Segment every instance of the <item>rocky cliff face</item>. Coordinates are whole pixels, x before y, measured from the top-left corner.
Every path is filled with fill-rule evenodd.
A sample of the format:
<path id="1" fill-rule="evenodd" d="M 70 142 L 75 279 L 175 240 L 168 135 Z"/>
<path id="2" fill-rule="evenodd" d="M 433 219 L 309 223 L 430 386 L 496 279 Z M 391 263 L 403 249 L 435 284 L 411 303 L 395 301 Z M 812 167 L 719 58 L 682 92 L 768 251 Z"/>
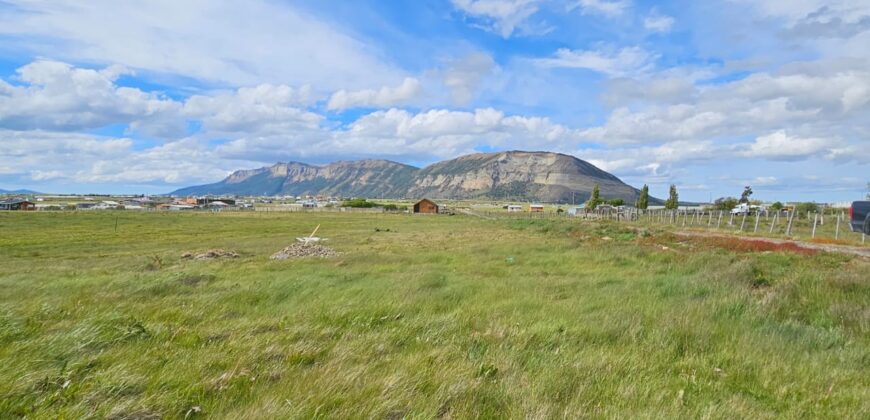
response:
<path id="1" fill-rule="evenodd" d="M 531 201 L 558 202 L 585 201 L 596 183 L 600 185 L 602 197 L 623 199 L 630 203 L 635 200 L 639 191 L 624 183 L 614 176 L 584 161 L 568 155 L 545 152 L 503 152 L 499 153 L 474 154 L 435 164 L 420 170 L 410 191 L 410 196 L 428 196 L 436 198 L 475 198 L 482 197 Z"/>
<path id="2" fill-rule="evenodd" d="M 173 195 L 229 194 L 252 195 L 272 195 L 276 194 L 346 196 L 380 198 L 411 198 L 424 197 L 452 199 L 492 198 L 510 200 L 569 203 L 573 200 L 579 203 L 587 200 L 595 183 L 599 184 L 603 198 L 621 198 L 630 203 L 636 199 L 639 192 L 612 175 L 584 161 L 568 155 L 545 152 L 513 152 L 473 154 L 434 164 L 422 169 L 384 160 L 340 161 L 324 166 L 315 166 L 302 163 L 280 163 L 268 168 L 238 171 L 219 183 L 177 190 Z"/>
<path id="3" fill-rule="evenodd" d="M 171 193 L 177 195 L 231 194 L 244 195 L 316 195 L 339 196 L 388 197 L 402 196 L 418 168 L 384 160 L 337 161 L 325 166 L 316 166 L 298 162 L 282 163 L 260 169 L 236 171 L 220 183 L 184 188 Z"/>

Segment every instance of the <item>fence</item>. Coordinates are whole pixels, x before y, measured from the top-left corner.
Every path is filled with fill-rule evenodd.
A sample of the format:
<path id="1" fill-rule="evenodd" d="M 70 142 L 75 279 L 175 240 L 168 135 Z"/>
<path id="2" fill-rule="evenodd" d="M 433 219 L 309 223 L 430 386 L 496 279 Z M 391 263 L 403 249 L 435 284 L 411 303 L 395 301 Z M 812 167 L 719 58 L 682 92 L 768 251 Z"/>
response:
<path id="1" fill-rule="evenodd" d="M 733 214 L 729 211 L 711 210 L 644 210 L 627 208 L 623 209 L 588 210 L 582 208 L 575 214 L 554 212 L 540 213 L 513 213 L 486 211 L 482 214 L 491 217 L 529 218 L 535 219 L 556 218 L 578 218 L 584 220 L 607 220 L 644 225 L 669 225 L 683 228 L 720 230 L 751 235 L 797 239 L 808 239 L 819 242 L 866 244 L 866 235 L 859 232 L 852 232 L 849 227 L 849 217 L 840 209 L 824 212 L 799 212 L 786 210 L 778 212 L 772 211 L 747 214 Z"/>

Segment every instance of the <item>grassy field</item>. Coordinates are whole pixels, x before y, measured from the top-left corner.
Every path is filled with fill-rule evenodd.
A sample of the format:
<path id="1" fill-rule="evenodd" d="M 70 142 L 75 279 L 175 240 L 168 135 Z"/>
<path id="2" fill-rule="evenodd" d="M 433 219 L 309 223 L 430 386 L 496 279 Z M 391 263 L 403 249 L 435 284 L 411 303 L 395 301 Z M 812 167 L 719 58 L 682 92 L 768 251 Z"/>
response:
<path id="1" fill-rule="evenodd" d="M 842 255 L 744 251 L 725 242 L 694 241 L 670 235 L 666 228 L 566 219 L 485 219 L 462 216 L 419 217 L 390 214 L 47 212 L 0 214 L 0 417 L 57 418 L 262 418 L 607 417 L 630 418 L 866 418 L 870 412 L 870 261 Z M 273 261 L 268 256 L 318 226 L 340 257 Z M 183 261 L 181 253 L 212 248 L 236 250 L 242 258 L 217 261 Z"/>

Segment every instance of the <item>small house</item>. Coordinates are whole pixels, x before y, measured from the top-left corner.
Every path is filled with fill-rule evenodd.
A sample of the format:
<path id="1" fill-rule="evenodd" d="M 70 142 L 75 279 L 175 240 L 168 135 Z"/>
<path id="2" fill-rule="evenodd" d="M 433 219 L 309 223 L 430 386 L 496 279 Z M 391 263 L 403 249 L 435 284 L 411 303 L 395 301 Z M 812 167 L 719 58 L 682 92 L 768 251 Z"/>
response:
<path id="1" fill-rule="evenodd" d="M 439 207 L 436 203 L 431 200 L 425 198 L 414 204 L 413 209 L 413 213 L 433 214 L 437 214 L 439 211 Z"/>
<path id="2" fill-rule="evenodd" d="M 35 205 L 34 203 L 24 199 L 8 199 L 0 201 L 0 210 L 8 210 L 12 211 L 23 210 L 35 210 Z"/>
<path id="3" fill-rule="evenodd" d="M 508 205 L 507 207 L 507 211 L 510 212 L 520 212 L 523 210 L 522 206 L 518 205 Z"/>
<path id="4" fill-rule="evenodd" d="M 542 204 L 530 204 L 529 209 L 530 213 L 540 213 L 544 212 L 544 205 Z"/>

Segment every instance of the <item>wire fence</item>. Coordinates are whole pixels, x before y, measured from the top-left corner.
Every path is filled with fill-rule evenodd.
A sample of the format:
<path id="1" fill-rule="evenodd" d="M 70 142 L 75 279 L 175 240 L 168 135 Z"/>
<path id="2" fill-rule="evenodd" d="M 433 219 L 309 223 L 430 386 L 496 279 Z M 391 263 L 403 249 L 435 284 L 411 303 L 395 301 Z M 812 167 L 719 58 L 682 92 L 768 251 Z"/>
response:
<path id="1" fill-rule="evenodd" d="M 845 211 L 838 209 L 829 209 L 817 212 L 800 212 L 792 210 L 740 213 L 733 213 L 729 211 L 692 209 L 669 210 L 665 209 L 645 210 L 631 208 L 598 210 L 576 209 L 574 213 L 564 212 L 503 212 L 486 210 L 478 213 L 488 217 L 504 217 L 538 219 L 557 218 L 573 218 L 581 220 L 605 220 L 651 226 L 673 226 L 679 228 L 724 231 L 751 236 L 807 240 L 823 243 L 859 245 L 867 245 L 867 235 L 861 232 L 854 232 L 850 229 L 849 218 Z"/>

